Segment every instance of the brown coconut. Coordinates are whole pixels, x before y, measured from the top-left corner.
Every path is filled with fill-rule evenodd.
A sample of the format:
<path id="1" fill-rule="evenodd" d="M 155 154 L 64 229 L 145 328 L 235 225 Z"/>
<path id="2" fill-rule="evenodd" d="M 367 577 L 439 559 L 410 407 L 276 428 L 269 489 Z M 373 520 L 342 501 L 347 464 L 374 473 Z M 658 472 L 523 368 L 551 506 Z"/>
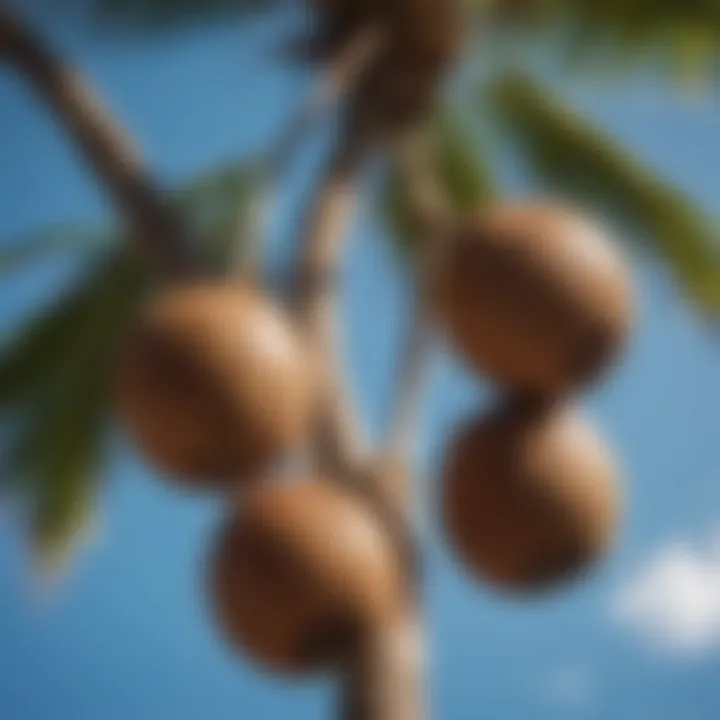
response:
<path id="1" fill-rule="evenodd" d="M 382 133 L 397 133 L 424 120 L 435 101 L 441 83 L 457 58 L 462 40 L 462 31 L 457 3 L 446 0 L 393 0 L 384 4 L 386 40 L 381 51 L 359 80 L 351 105 L 351 117 L 361 126 L 369 126 Z"/>
<path id="2" fill-rule="evenodd" d="M 258 292 L 238 283 L 186 285 L 168 290 L 152 304 L 131 335 L 118 372 L 118 405 L 128 430 L 148 459 L 163 471 L 191 484 L 212 485 L 255 477 L 267 463 L 299 442 L 307 425 L 310 396 L 310 375 L 301 344 L 281 311 Z"/>
<path id="3" fill-rule="evenodd" d="M 618 352 L 628 336 L 633 318 L 633 291 L 630 270 L 610 238 L 600 228 L 573 211 L 545 204 L 511 204 L 481 213 L 462 222 L 442 250 L 432 276 L 432 293 L 438 319 L 452 345 L 475 370 L 485 373 L 505 386 L 532 394 L 553 394 L 569 390 L 598 376 Z"/>
<path id="4" fill-rule="evenodd" d="M 364 500 L 333 484 L 317 481 L 254 486 L 232 512 L 221 531 L 211 561 L 211 597 L 219 626 L 230 642 L 260 664 L 275 671 L 295 673 L 326 669 L 352 652 L 361 636 L 396 610 L 402 594 L 402 577 L 399 556 L 388 534 Z"/>
<path id="5" fill-rule="evenodd" d="M 606 554 L 614 537 L 620 512 L 619 487 L 612 455 L 602 443 L 591 425 L 572 407 L 539 408 L 518 404 L 506 404 L 486 417 L 473 421 L 461 434 L 450 450 L 443 479 L 443 511 L 447 536 L 464 564 L 472 573 L 506 590 L 521 592 L 535 592 L 578 576 Z"/>
<path id="6" fill-rule="evenodd" d="M 314 34 L 315 57 L 328 59 L 340 52 L 365 28 L 373 27 L 382 31 L 380 50 L 363 71 L 352 93 L 349 111 L 351 125 L 382 134 L 398 132 L 420 121 L 432 105 L 439 85 L 457 56 L 462 35 L 457 2 L 449 0 L 314 0 L 309 4 L 317 13 L 318 26 Z"/>

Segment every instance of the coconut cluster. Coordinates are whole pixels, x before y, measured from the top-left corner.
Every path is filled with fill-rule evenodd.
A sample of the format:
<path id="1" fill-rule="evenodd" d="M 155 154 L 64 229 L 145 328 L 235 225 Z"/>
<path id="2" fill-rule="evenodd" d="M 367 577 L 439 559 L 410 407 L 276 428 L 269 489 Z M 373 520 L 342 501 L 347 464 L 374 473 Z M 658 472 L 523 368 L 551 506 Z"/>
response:
<path id="1" fill-rule="evenodd" d="M 370 499 L 326 478 L 277 476 L 279 462 L 303 445 L 312 423 L 317 385 L 303 340 L 279 304 L 255 287 L 230 280 L 173 285 L 153 299 L 131 333 L 117 369 L 117 408 L 130 435 L 153 466 L 186 489 L 229 491 L 228 510 L 212 547 L 208 586 L 214 615 L 223 634 L 255 661 L 278 672 L 311 672 L 333 667 L 349 658 L 363 636 L 400 609 L 407 590 L 408 558 L 386 516 Z M 633 294 L 629 270 L 609 236 L 574 211 L 538 203 L 501 206 L 459 221 L 440 247 L 428 274 L 428 308 L 450 347 L 476 372 L 497 382 L 502 398 L 490 412 L 473 417 L 451 440 L 444 467 L 440 507 L 450 546 L 471 573 L 508 592 L 531 593 L 558 585 L 589 570 L 610 549 L 622 512 L 619 474 L 611 452 L 577 406 L 576 395 L 606 372 L 626 342 L 633 321 Z"/>
<path id="2" fill-rule="evenodd" d="M 575 395 L 604 375 L 623 347 L 633 324 L 633 291 L 629 270 L 612 239 L 599 227 L 574 211 L 544 203 L 514 203 L 461 220 L 438 254 L 429 282 L 430 303 L 447 340 L 470 369 L 497 382 L 503 399 L 487 414 L 473 418 L 450 444 L 443 480 L 442 511 L 449 542 L 470 571 L 508 592 L 533 592 L 557 585 L 589 569 L 610 547 L 621 513 L 620 482 L 612 454 L 576 405 Z"/>
<path id="3" fill-rule="evenodd" d="M 233 281 L 186 283 L 166 289 L 151 301 L 131 332 L 118 365 L 116 388 L 119 416 L 143 456 L 170 481 L 187 490 L 227 492 L 231 501 L 211 551 L 209 589 L 212 610 L 224 635 L 258 664 L 279 672 L 306 672 L 323 669 L 346 658 L 364 633 L 398 607 L 403 590 L 403 570 L 396 542 L 365 499 L 325 479 L 273 477 L 278 464 L 304 444 L 311 424 L 316 383 L 303 341 L 282 308 L 256 288 Z"/>
<path id="4" fill-rule="evenodd" d="M 280 672 L 308 672 L 332 667 L 348 659 L 364 635 L 399 610 L 405 598 L 409 561 L 379 504 L 326 477 L 288 477 L 279 469 L 307 440 L 314 421 L 319 383 L 303 339 L 279 303 L 245 281 L 184 282 L 164 289 L 139 317 L 117 366 L 117 407 L 125 428 L 147 461 L 185 489 L 223 491 L 229 496 L 226 515 L 212 546 L 208 587 L 214 614 L 225 637 L 259 663 Z M 439 245 L 428 274 L 427 306 L 447 343 L 472 371 L 499 384 L 502 399 L 490 412 L 473 418 L 451 441 L 444 468 L 440 506 L 450 545 L 470 572 L 505 590 L 531 593 L 587 572 L 610 548 L 621 515 L 620 482 L 612 455 L 577 406 L 576 395 L 606 372 L 626 342 L 633 323 L 633 291 L 628 267 L 606 232 L 576 212 L 546 203 L 513 203 L 462 217 Z M 457 52 L 460 32 L 455 3 L 443 0 L 313 0 L 328 48 L 340 47 L 363 28 L 377 25 L 386 32 L 381 49 L 353 88 L 349 119 L 391 133 L 415 124 L 432 103 L 439 81 Z"/>

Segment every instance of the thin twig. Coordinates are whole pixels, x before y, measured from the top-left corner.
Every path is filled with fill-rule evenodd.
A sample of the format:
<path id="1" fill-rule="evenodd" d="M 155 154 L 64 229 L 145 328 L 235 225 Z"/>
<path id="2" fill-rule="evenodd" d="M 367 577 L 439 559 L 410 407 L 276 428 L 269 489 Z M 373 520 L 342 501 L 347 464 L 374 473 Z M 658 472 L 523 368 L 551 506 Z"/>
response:
<path id="1" fill-rule="evenodd" d="M 428 162 L 427 148 L 420 132 L 403 137 L 395 146 L 395 157 L 409 200 L 414 223 L 422 237 L 420 256 L 414 270 L 415 288 L 410 320 L 401 353 L 394 400 L 391 410 L 388 434 L 385 447 L 385 455 L 392 460 L 405 464 L 409 463 L 421 413 L 421 406 L 432 353 L 433 344 L 423 296 L 425 277 L 431 270 L 431 264 L 452 221 L 448 204 L 436 182 Z"/>
<path id="2" fill-rule="evenodd" d="M 151 176 L 145 164 L 125 134 L 103 106 L 93 90 L 79 72 L 54 54 L 37 35 L 9 10 L 0 10 L 0 58 L 7 60 L 32 84 L 42 98 L 55 112 L 117 204 L 122 216 L 130 222 L 138 249 L 149 258 L 162 273 L 173 275 L 183 275 L 197 270 L 197 261 L 187 226 Z"/>
<path id="3" fill-rule="evenodd" d="M 258 161 L 256 172 L 257 193 L 250 209 L 252 215 L 249 238 L 243 212 L 237 227 L 234 247 L 239 249 L 233 264 L 244 275 L 257 276 L 261 260 L 260 255 L 263 241 L 276 206 L 277 189 L 281 179 L 305 138 L 339 98 L 345 94 L 367 62 L 377 51 L 383 34 L 376 28 L 366 28 L 348 42 L 347 46 L 321 75 L 318 81 L 314 84 L 308 97 L 284 129 L 268 154 Z"/>
<path id="4" fill-rule="evenodd" d="M 437 239 L 445 234 L 452 223 L 453 215 L 447 199 L 437 181 L 430 163 L 430 155 L 431 151 L 426 134 L 421 129 L 404 134 L 394 145 L 394 158 L 400 173 L 405 190 L 408 194 L 413 221 L 424 238 L 439 246 Z M 424 256 L 422 259 L 426 264 L 429 260 Z"/>
<path id="5" fill-rule="evenodd" d="M 424 307 L 420 298 L 415 296 L 413 303 L 409 325 L 401 352 L 397 375 L 394 395 L 384 453 L 391 461 L 406 464 L 410 463 L 421 415 L 421 407 L 430 366 L 433 346 L 430 328 L 425 316 Z"/>
<path id="6" fill-rule="evenodd" d="M 298 318 L 306 334 L 315 360 L 319 386 L 318 423 L 316 437 L 316 449 L 323 468 L 343 474 L 359 463 L 364 455 L 366 446 L 365 433 L 350 395 L 349 383 L 341 374 L 342 363 L 338 357 L 337 277 L 348 230 L 359 198 L 361 169 L 372 148 L 372 139 L 361 133 L 344 133 L 316 193 L 303 234 L 295 295 L 295 306 Z"/>

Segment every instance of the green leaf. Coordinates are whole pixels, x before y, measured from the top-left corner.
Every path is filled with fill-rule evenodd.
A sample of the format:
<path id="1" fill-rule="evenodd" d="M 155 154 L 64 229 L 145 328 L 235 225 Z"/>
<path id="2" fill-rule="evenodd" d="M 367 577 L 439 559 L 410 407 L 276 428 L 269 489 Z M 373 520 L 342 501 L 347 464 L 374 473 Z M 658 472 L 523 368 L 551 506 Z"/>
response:
<path id="1" fill-rule="evenodd" d="M 461 213 L 471 210 L 491 199 L 496 192 L 489 164 L 479 143 L 470 133 L 460 118 L 449 111 L 445 110 L 438 113 L 429 127 L 429 165 L 439 189 L 454 211 Z M 382 187 L 382 209 L 386 224 L 394 243 L 405 256 L 414 257 L 423 238 L 414 221 L 409 198 L 400 179 L 397 168 L 390 164 Z"/>
<path id="2" fill-rule="evenodd" d="M 4 481 L 23 497 L 30 512 L 36 547 L 43 556 L 50 557 L 76 537 L 96 487 L 103 461 L 110 406 L 113 363 L 118 346 L 148 287 L 148 277 L 124 251 L 118 250 L 112 257 L 94 267 L 59 309 L 28 324 L 15 344 L 0 358 L 0 368 L 12 368 L 20 385 L 14 389 L 14 399 L 24 403 L 14 418 L 19 425 L 3 470 Z M 20 374 L 19 358 L 28 361 L 32 369 Z M 0 373 L 4 390 L 9 387 L 8 379 Z"/>
<path id="3" fill-rule="evenodd" d="M 679 68 L 696 72 L 712 71 L 720 58 L 720 4 L 712 0 L 517 0 L 511 3 L 495 1 L 496 11 L 508 27 L 527 36 L 540 34 L 543 40 L 552 42 L 553 51 L 561 53 L 573 64 L 584 58 L 596 58 L 606 65 L 640 61 L 656 69 L 673 73 Z"/>
<path id="4" fill-rule="evenodd" d="M 431 127 L 431 145 L 434 161 L 435 170 L 441 189 L 456 210 L 460 212 L 470 211 L 494 197 L 496 193 L 495 183 L 489 166 L 476 139 L 472 137 L 468 129 L 460 118 L 447 112 L 437 114 Z"/>
<path id="5" fill-rule="evenodd" d="M 52 387 L 58 366 L 69 350 L 82 340 L 84 320 L 94 303 L 99 289 L 91 279 L 75 288 L 53 306 L 42 311 L 35 317 L 26 322 L 21 330 L 13 336 L 0 353 L 0 408 L 16 408 L 48 392 Z"/>
<path id="6" fill-rule="evenodd" d="M 0 351 L 0 410 L 16 408 L 52 392 L 58 380 L 64 359 L 85 341 L 88 320 L 95 313 L 98 300 L 106 290 L 110 269 L 121 260 L 116 258 L 92 271 L 62 298 L 26 322 L 20 331 L 14 334 Z M 137 283 L 128 282 L 128 292 L 132 291 Z"/>
<path id="7" fill-rule="evenodd" d="M 109 409 L 106 402 L 108 393 L 97 377 L 80 385 L 76 383 L 75 392 L 82 391 L 83 395 L 64 398 L 64 405 L 56 402 L 48 407 L 46 418 L 38 421 L 28 428 L 27 445 L 33 447 L 33 462 L 28 465 L 29 481 L 32 485 L 32 493 L 28 503 L 31 517 L 31 530 L 36 551 L 42 561 L 56 563 L 74 543 L 82 538 L 97 495 L 97 488 L 105 460 Z"/>
<path id="8" fill-rule="evenodd" d="M 629 227 L 628 239 L 642 241 L 643 247 L 665 261 L 680 283 L 682 292 L 703 311 L 712 314 L 720 313 L 720 256 L 716 226 L 685 195 L 640 162 L 592 123 L 566 107 L 546 89 L 525 76 L 511 75 L 501 79 L 491 88 L 490 95 L 505 133 L 521 149 L 521 156 L 541 186 L 562 193 L 608 213 Z"/>

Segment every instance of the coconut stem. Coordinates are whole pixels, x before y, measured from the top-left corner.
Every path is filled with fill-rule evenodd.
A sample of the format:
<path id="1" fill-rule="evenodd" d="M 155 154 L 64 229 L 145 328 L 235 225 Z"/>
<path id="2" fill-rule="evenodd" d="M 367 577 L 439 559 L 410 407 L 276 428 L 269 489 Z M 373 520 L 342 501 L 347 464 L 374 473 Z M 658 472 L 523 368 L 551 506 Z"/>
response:
<path id="1" fill-rule="evenodd" d="M 260 271 L 262 244 L 276 204 L 277 189 L 281 178 L 306 137 L 337 100 L 344 95 L 367 63 L 375 54 L 381 44 L 382 34 L 378 28 L 367 28 L 348 41 L 347 46 L 331 63 L 312 87 L 309 95 L 281 133 L 270 152 L 257 163 L 256 189 L 251 210 L 253 215 L 249 237 L 241 237 L 248 226 L 242 221 L 238 223 L 235 246 L 239 249 L 233 264 L 243 276 L 256 277 Z"/>
<path id="2" fill-rule="evenodd" d="M 453 224 L 453 213 L 447 198 L 438 183 L 431 166 L 430 157 L 430 150 L 423 128 L 417 128 L 402 135 L 393 146 L 394 158 L 407 193 L 413 220 L 424 240 L 420 266 L 428 265 L 431 252 L 427 249 L 432 246 L 436 248 L 440 245 L 439 241 Z"/>
<path id="3" fill-rule="evenodd" d="M 338 337 L 337 293 L 339 266 L 347 234 L 358 202 L 361 170 L 371 151 L 373 141 L 363 133 L 352 132 L 343 134 L 311 205 L 304 232 L 295 291 L 295 304 L 299 320 L 306 334 L 315 363 L 316 375 L 319 384 L 315 451 L 322 467 L 332 473 L 349 474 L 357 468 L 365 454 L 366 444 L 365 433 L 350 395 L 349 384 L 340 371 L 343 365 L 338 355 Z"/>
<path id="4" fill-rule="evenodd" d="M 39 37 L 8 9 L 0 10 L 0 56 L 9 62 L 25 77 L 55 114 L 75 141 L 85 158 L 111 194 L 123 216 L 129 220 L 137 246 L 142 254 L 147 255 L 163 274 L 177 276 L 197 271 L 197 265 L 188 229 L 158 186 L 128 138 L 103 106 L 93 90 L 77 70 L 54 54 Z"/>
<path id="5" fill-rule="evenodd" d="M 427 318 L 423 288 L 430 266 L 452 221 L 452 214 L 427 162 L 427 150 L 418 131 L 401 137 L 394 147 L 396 161 L 409 198 L 412 216 L 418 232 L 423 238 L 414 272 L 414 295 L 410 321 L 401 352 L 394 401 L 391 409 L 385 456 L 406 464 L 411 458 L 429 372 L 433 346 L 432 335 Z"/>

